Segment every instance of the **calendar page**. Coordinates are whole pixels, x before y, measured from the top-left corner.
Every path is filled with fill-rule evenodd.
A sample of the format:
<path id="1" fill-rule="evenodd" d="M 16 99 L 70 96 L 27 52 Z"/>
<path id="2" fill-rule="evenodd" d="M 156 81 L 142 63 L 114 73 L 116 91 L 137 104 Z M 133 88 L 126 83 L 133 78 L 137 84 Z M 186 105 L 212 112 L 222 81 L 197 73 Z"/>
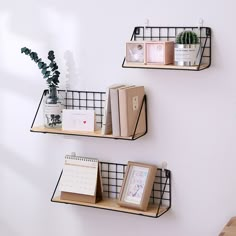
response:
<path id="1" fill-rule="evenodd" d="M 97 176 L 98 170 L 98 161 L 97 159 L 75 156 L 69 156 L 69 155 L 65 157 L 65 164 L 63 170 L 62 176 L 59 185 L 60 191 L 74 193 L 89 195 L 90 195 L 94 196 L 96 192 Z"/>

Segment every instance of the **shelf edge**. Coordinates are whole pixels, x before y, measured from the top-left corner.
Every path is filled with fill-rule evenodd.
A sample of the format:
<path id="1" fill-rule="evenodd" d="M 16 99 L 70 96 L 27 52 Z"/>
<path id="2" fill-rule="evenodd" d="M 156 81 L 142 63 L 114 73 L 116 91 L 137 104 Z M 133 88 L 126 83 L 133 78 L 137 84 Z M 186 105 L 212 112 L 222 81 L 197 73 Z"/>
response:
<path id="1" fill-rule="evenodd" d="M 51 199 L 52 202 L 68 204 L 77 205 L 81 206 L 90 207 L 107 210 L 115 211 L 120 212 L 133 214 L 137 215 L 150 217 L 155 218 L 156 218 L 168 211 L 170 209 L 167 207 L 160 207 L 159 211 L 159 215 L 157 215 L 158 207 L 157 205 L 149 205 L 147 211 L 141 211 L 133 209 L 121 207 L 116 202 L 118 201 L 115 199 L 108 199 L 106 198 L 102 200 L 95 204 L 89 203 L 72 201 L 68 200 L 62 200 L 61 201 L 60 196 L 58 196 Z"/>
<path id="2" fill-rule="evenodd" d="M 128 140 L 132 141 L 137 139 L 145 135 L 147 133 L 136 134 L 133 140 L 132 137 L 133 136 L 125 137 L 117 136 L 117 137 L 110 135 L 103 135 L 99 133 L 100 131 L 91 132 L 73 131 L 67 131 L 56 128 L 54 129 L 45 128 L 42 126 L 35 126 L 30 129 L 31 132 L 46 133 L 52 134 L 69 135 L 79 136 L 86 137 L 92 137 L 114 139 L 124 140 Z"/>
<path id="3" fill-rule="evenodd" d="M 198 70 L 198 65 L 194 66 L 184 66 L 166 65 L 150 65 L 152 64 L 147 65 L 135 63 L 128 63 L 124 60 L 123 64 L 122 65 L 123 68 L 128 68 L 145 69 L 157 69 L 172 70 L 176 70 L 193 71 L 199 71 L 208 68 L 209 66 L 208 64 L 204 64 L 200 65 L 199 69 Z"/>

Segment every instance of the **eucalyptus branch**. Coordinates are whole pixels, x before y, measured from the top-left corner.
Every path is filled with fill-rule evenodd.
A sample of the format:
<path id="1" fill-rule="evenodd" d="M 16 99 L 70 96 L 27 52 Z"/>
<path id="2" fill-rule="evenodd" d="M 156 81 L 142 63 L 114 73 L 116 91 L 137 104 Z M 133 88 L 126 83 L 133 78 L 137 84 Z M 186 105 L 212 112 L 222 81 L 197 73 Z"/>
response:
<path id="1" fill-rule="evenodd" d="M 55 60 L 54 51 L 50 50 L 48 53 L 48 58 L 50 62 L 49 65 L 47 63 L 43 62 L 41 58 L 39 58 L 37 53 L 26 47 L 22 47 L 24 48 L 21 48 L 21 53 L 22 53 L 29 56 L 38 66 L 39 70 L 40 69 L 44 79 L 46 79 L 47 83 L 49 87 L 58 87 L 59 81 L 60 72 L 58 70 L 58 66 L 56 62 L 53 60 Z"/>

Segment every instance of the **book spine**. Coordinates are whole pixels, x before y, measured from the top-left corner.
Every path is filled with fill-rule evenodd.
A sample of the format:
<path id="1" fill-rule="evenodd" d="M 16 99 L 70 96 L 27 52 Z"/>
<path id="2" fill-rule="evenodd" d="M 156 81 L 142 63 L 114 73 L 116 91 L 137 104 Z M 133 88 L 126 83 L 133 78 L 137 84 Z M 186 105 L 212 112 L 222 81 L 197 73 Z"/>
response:
<path id="1" fill-rule="evenodd" d="M 120 136 L 128 136 L 128 111 L 127 96 L 126 89 L 122 89 L 120 90 L 119 91 L 119 102 L 120 120 Z"/>
<path id="2" fill-rule="evenodd" d="M 105 104 L 104 111 L 103 121 L 102 125 L 101 134 L 104 135 L 112 133 L 111 115 L 111 111 L 110 98 L 110 93 L 109 88 L 107 88 Z"/>
<path id="3" fill-rule="evenodd" d="M 111 89 L 110 92 L 111 109 L 112 127 L 112 135 L 115 136 L 120 136 L 120 126 L 119 103 L 119 95 L 118 90 L 116 87 L 115 89 Z"/>

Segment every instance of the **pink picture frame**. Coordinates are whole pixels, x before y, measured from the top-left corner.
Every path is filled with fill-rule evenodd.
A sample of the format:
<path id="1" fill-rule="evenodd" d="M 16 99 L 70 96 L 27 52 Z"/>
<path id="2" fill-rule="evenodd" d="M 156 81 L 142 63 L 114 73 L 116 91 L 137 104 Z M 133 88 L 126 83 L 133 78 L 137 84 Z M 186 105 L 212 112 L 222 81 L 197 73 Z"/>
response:
<path id="1" fill-rule="evenodd" d="M 162 64 L 164 65 L 169 64 L 173 64 L 174 62 L 174 42 L 172 41 L 148 41 L 150 42 L 145 42 L 145 64 Z"/>

